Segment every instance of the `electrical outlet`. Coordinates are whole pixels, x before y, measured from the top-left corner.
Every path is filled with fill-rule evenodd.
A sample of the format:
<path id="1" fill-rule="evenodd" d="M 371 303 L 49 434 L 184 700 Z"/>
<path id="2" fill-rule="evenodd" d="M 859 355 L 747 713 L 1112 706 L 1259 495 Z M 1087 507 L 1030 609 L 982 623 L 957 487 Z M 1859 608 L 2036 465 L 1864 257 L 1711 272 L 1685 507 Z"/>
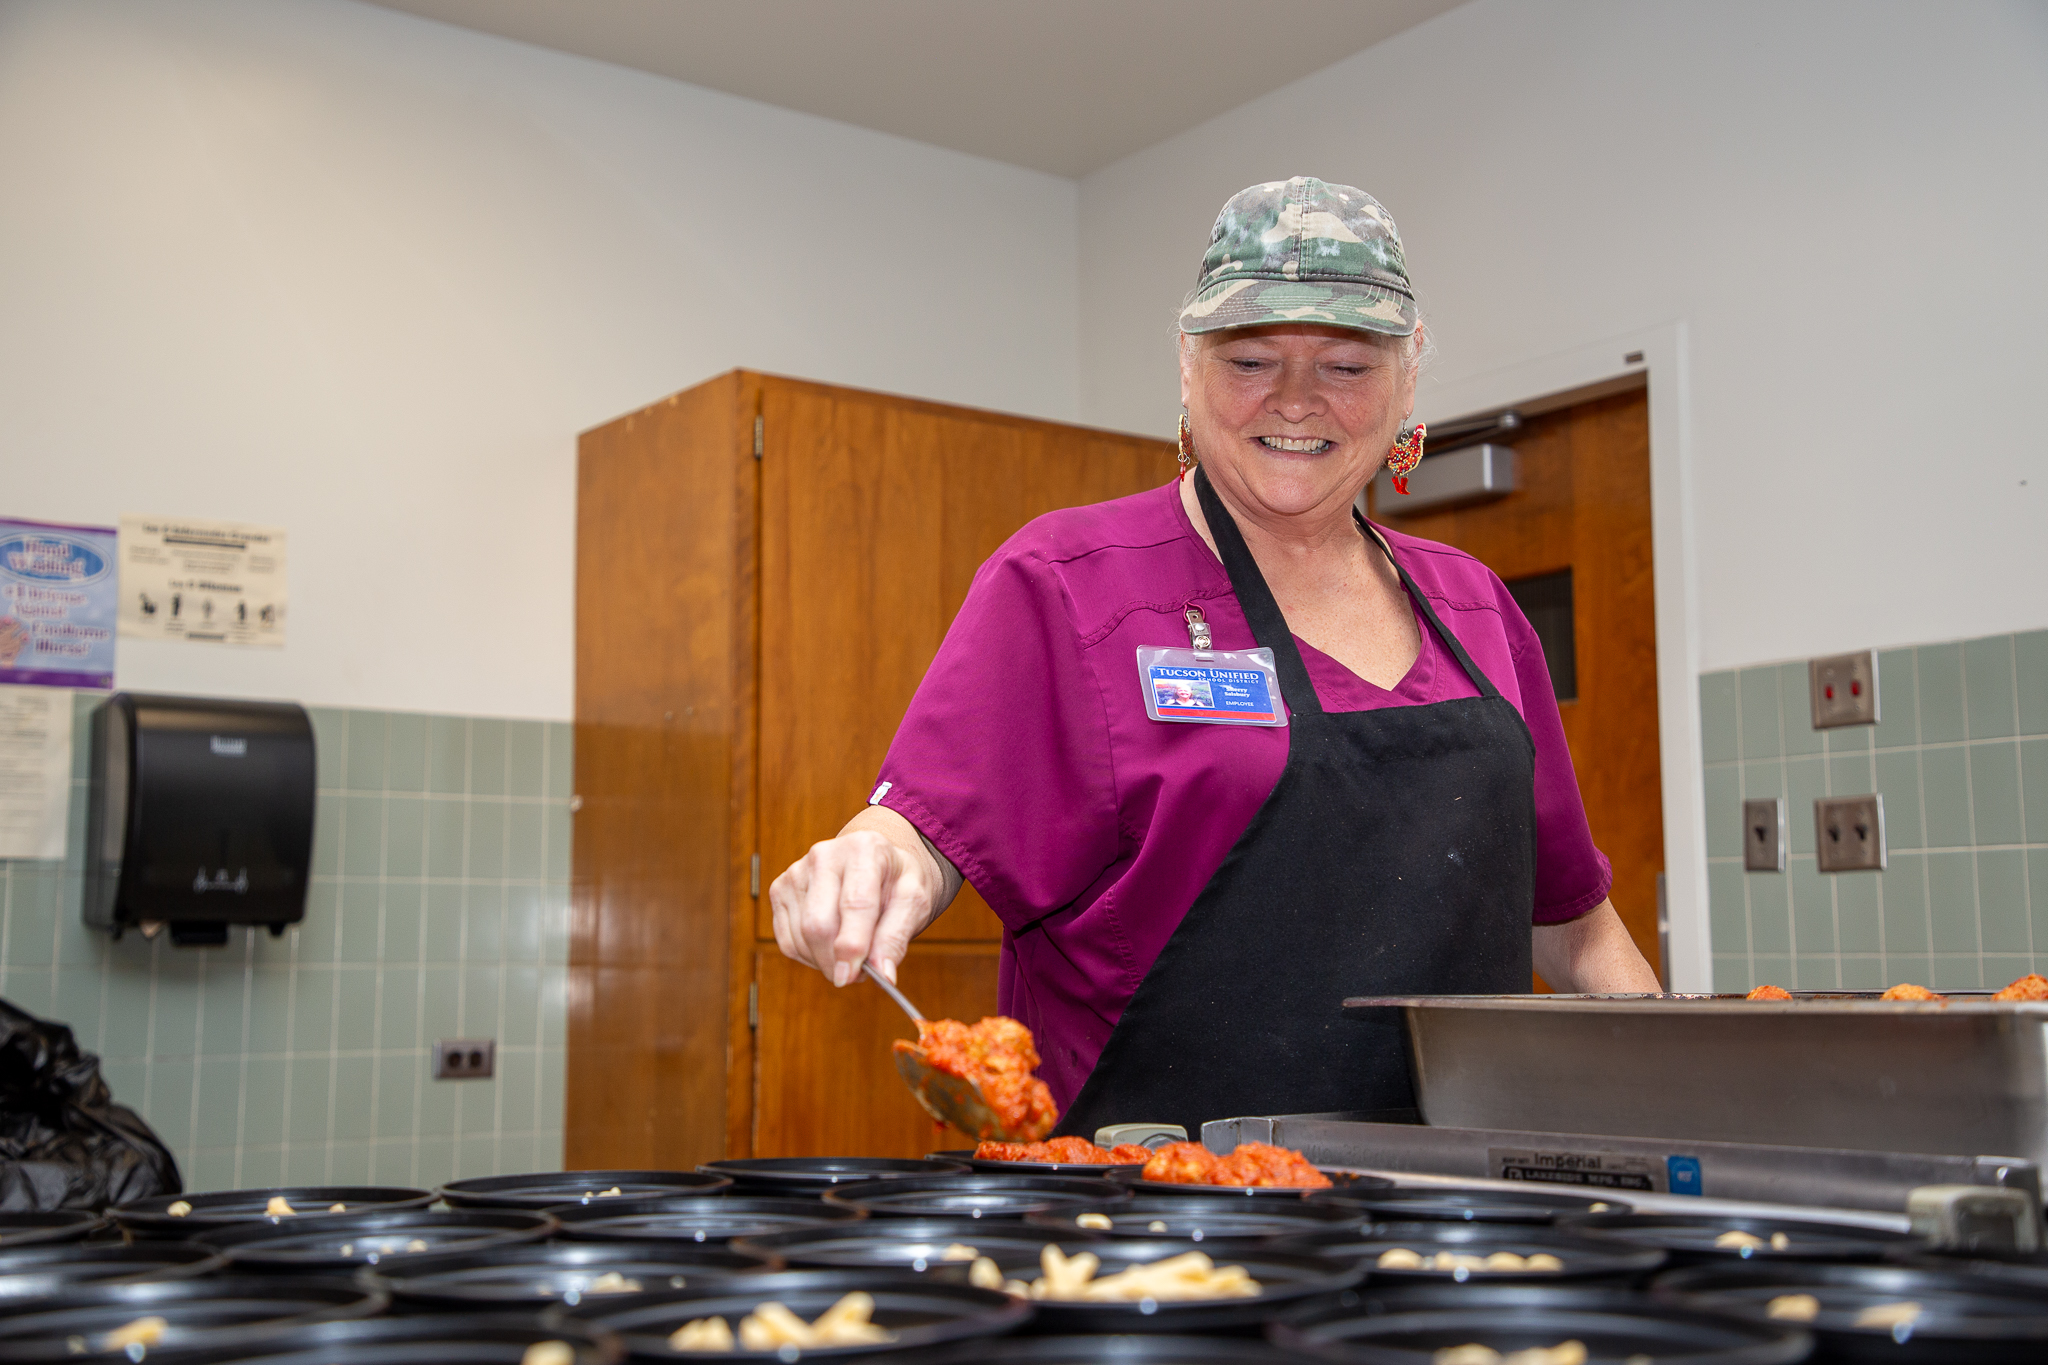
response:
<path id="1" fill-rule="evenodd" d="M 1817 865 L 1821 872 L 1838 872 L 1859 870 L 1883 870 L 1888 864 L 1881 793 L 1849 797 L 1819 798 L 1815 802 Z"/>
<path id="2" fill-rule="evenodd" d="M 495 1041 L 490 1039 L 452 1039 L 436 1041 L 432 1054 L 433 1078 L 437 1080 L 490 1079 L 494 1073 Z"/>
<path id="3" fill-rule="evenodd" d="M 1782 802 L 1777 798 L 1745 800 L 1742 804 L 1744 851 L 1744 868 L 1748 871 L 1784 872 L 1786 863 L 1786 827 Z"/>
<path id="4" fill-rule="evenodd" d="M 1812 722 L 1815 730 L 1855 725 L 1876 725 L 1880 719 L 1876 652 L 1870 651 L 1818 658 L 1810 660 L 1809 671 Z"/>

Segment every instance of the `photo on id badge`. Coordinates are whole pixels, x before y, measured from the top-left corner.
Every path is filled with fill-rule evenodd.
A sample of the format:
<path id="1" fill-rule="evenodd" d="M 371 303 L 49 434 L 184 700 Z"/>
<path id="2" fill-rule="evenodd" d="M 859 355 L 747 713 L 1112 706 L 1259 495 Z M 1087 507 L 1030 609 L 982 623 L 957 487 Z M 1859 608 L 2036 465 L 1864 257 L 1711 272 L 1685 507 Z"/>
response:
<path id="1" fill-rule="evenodd" d="M 1141 646 L 1136 652 L 1148 716 L 1155 721 L 1278 726 L 1287 724 L 1281 703 L 1276 670 L 1269 650 L 1230 651 Z"/>

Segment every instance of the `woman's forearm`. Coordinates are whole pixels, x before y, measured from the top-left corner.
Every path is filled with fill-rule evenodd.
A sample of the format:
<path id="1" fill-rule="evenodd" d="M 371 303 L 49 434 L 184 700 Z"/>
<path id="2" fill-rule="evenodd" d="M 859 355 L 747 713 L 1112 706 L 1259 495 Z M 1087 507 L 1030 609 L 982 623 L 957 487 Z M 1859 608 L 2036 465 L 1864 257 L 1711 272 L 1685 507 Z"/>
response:
<path id="1" fill-rule="evenodd" d="M 1657 976 L 1635 945 L 1609 899 L 1584 916 L 1562 924 L 1536 926 L 1532 931 L 1532 953 L 1535 969 L 1554 990 L 1567 993 L 1617 993 L 1658 992 L 1661 988 Z"/>

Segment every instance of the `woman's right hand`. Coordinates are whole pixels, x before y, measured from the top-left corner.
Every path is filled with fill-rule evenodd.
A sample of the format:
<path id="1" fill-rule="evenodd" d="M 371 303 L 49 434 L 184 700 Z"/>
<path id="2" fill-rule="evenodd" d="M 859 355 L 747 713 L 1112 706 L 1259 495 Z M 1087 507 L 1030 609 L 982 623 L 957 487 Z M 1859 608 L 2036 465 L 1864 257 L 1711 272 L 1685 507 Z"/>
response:
<path id="1" fill-rule="evenodd" d="M 961 885 L 960 873 L 902 816 L 883 806 L 865 808 L 834 838 L 818 843 L 774 880 L 769 892 L 776 940 L 784 955 L 817 968 L 838 987 L 856 980 L 862 963 L 867 961 L 892 982 L 911 941 L 949 905 Z"/>

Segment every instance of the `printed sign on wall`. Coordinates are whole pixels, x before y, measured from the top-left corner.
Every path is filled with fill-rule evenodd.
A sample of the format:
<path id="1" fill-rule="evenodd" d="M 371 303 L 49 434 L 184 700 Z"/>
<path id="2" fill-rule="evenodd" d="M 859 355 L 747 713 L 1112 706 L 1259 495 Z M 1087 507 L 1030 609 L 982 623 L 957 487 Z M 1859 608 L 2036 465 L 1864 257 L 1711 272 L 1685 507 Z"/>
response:
<path id="1" fill-rule="evenodd" d="M 121 582 L 119 632 L 128 637 L 252 646 L 283 646 L 286 606 L 286 540 L 284 530 L 221 522 L 126 515 L 121 520 Z"/>
<path id="2" fill-rule="evenodd" d="M 114 529 L 0 519 L 0 684 L 32 684 L 72 688 L 110 688 L 113 684 L 117 585 Z"/>

